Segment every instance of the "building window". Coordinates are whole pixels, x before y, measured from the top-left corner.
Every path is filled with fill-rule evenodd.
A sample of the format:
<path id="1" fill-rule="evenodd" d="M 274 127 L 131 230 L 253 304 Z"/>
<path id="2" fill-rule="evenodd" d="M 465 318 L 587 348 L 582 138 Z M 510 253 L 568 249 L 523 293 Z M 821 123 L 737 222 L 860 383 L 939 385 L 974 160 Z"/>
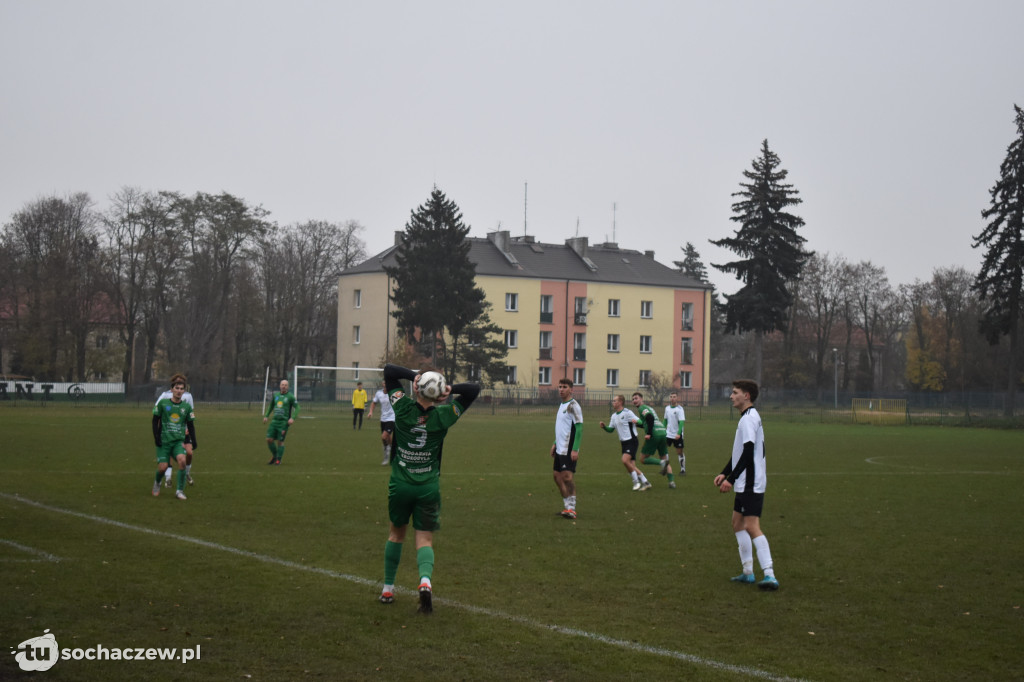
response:
<path id="1" fill-rule="evenodd" d="M 606 372 L 606 385 L 609 387 L 618 387 L 618 369 L 608 369 Z"/>
<path id="2" fill-rule="evenodd" d="M 608 304 L 608 317 L 620 317 L 620 299 L 609 299 Z"/>
<path id="3" fill-rule="evenodd" d="M 575 313 L 580 314 L 587 314 L 587 297 L 575 297 L 574 309 Z"/>
<path id="4" fill-rule="evenodd" d="M 353 302 L 355 308 L 361 308 L 361 290 L 356 288 L 353 292 Z"/>
<path id="5" fill-rule="evenodd" d="M 620 338 L 618 334 L 608 334 L 607 339 L 607 348 L 608 352 L 619 352 L 619 340 Z"/>
<path id="6" fill-rule="evenodd" d="M 551 385 L 551 367 L 540 367 L 538 377 L 538 385 Z"/>
<path id="7" fill-rule="evenodd" d="M 517 330 L 505 330 L 504 335 L 505 343 L 508 348 L 518 348 L 518 337 Z"/>
<path id="8" fill-rule="evenodd" d="M 652 353 L 652 337 L 648 335 L 641 335 L 640 338 L 640 353 Z"/>
<path id="9" fill-rule="evenodd" d="M 585 368 L 574 368 L 573 373 L 573 381 L 575 386 L 585 385 Z"/>
<path id="10" fill-rule="evenodd" d="M 359 367 L 359 362 L 352 362 L 352 367 L 354 371 L 353 374 L 353 378 L 357 380 L 360 378 Z"/>
<path id="11" fill-rule="evenodd" d="M 539 334 L 539 351 L 540 359 L 546 359 L 550 360 L 552 357 L 552 331 L 541 331 Z"/>
<path id="12" fill-rule="evenodd" d="M 360 344 L 361 340 L 361 329 L 358 325 L 353 327 L 353 344 Z"/>
<path id="13" fill-rule="evenodd" d="M 641 301 L 641 318 L 648 319 L 653 317 L 653 301 Z"/>
<path id="14" fill-rule="evenodd" d="M 517 366 L 507 366 L 507 372 L 505 382 L 507 384 L 518 384 L 517 375 Z"/>
<path id="15" fill-rule="evenodd" d="M 542 295 L 540 298 L 540 323 L 553 323 L 553 295 Z"/>
<path id="16" fill-rule="evenodd" d="M 477 347 L 481 346 L 482 342 L 482 334 L 476 331 L 472 331 L 467 334 L 466 343 L 467 347 Z"/>
<path id="17" fill-rule="evenodd" d="M 506 293 L 505 298 L 505 310 L 514 312 L 518 310 L 518 293 Z"/>
<path id="18" fill-rule="evenodd" d="M 692 388 L 692 373 L 688 371 L 680 371 L 680 388 L 687 389 Z"/>
<path id="19" fill-rule="evenodd" d="M 683 338 L 681 341 L 681 360 L 682 364 L 693 364 L 693 340 L 690 338 Z"/>
<path id="20" fill-rule="evenodd" d="M 109 341 L 109 337 L 105 336 L 96 336 L 96 349 L 107 349 Z"/>
<path id="21" fill-rule="evenodd" d="M 574 361 L 586 361 L 586 333 L 574 333 Z"/>
<path id="22" fill-rule="evenodd" d="M 682 330 L 687 331 L 693 331 L 693 326 L 694 322 L 693 315 L 693 303 L 683 303 L 681 312 L 682 326 Z"/>
<path id="23" fill-rule="evenodd" d="M 651 370 L 639 370 L 638 387 L 650 387 Z"/>
<path id="24" fill-rule="evenodd" d="M 467 375 L 467 381 L 472 382 L 481 383 L 481 367 L 478 365 L 472 365 L 468 368 Z"/>

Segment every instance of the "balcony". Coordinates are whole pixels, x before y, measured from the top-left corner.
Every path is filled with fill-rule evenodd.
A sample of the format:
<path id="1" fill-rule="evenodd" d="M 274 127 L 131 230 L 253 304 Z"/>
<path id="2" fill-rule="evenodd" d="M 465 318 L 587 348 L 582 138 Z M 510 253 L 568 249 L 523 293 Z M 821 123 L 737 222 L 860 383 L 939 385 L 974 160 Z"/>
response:
<path id="1" fill-rule="evenodd" d="M 574 349 L 573 353 L 573 357 L 574 361 L 586 361 L 586 349 Z"/>
<path id="2" fill-rule="evenodd" d="M 553 323 L 553 312 L 540 312 L 540 323 Z"/>
<path id="3" fill-rule="evenodd" d="M 552 348 L 539 348 L 539 360 L 552 360 Z"/>
<path id="4" fill-rule="evenodd" d="M 575 313 L 574 320 L 574 324 L 583 326 L 587 325 L 587 313 Z"/>

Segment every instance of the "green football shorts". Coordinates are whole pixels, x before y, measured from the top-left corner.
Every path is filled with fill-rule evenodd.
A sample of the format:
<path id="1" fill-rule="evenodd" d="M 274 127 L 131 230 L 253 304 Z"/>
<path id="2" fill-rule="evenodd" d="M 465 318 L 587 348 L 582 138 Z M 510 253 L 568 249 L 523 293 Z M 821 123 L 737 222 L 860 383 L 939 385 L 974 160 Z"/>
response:
<path id="1" fill-rule="evenodd" d="M 441 497 L 439 480 L 423 484 L 413 484 L 397 480 L 392 476 L 388 489 L 388 504 L 389 518 L 392 524 L 397 527 L 406 526 L 411 516 L 414 530 L 437 532 L 440 528 Z"/>
<path id="2" fill-rule="evenodd" d="M 281 442 L 285 440 L 286 435 L 288 428 L 287 422 L 280 423 L 271 420 L 268 424 L 266 435 L 267 439 Z"/>
<path id="3" fill-rule="evenodd" d="M 168 464 L 180 454 L 182 455 L 186 454 L 183 441 L 173 441 L 175 442 L 166 443 L 156 448 L 156 458 L 158 463 L 164 463 Z"/>
<path id="4" fill-rule="evenodd" d="M 653 435 L 650 440 L 643 440 L 644 444 L 641 451 L 643 455 L 652 455 L 657 454 L 662 457 L 667 455 L 668 451 L 668 446 L 665 436 Z"/>

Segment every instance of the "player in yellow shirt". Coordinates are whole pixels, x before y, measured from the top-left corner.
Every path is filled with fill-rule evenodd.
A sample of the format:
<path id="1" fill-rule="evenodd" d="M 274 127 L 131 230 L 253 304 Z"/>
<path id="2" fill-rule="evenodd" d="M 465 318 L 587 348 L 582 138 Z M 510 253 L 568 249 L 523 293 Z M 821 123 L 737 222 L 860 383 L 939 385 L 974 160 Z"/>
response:
<path id="1" fill-rule="evenodd" d="M 357 429 L 361 430 L 364 411 L 368 398 L 367 392 L 363 388 L 362 382 L 357 382 L 357 386 L 352 395 L 353 417 L 353 429 Z"/>

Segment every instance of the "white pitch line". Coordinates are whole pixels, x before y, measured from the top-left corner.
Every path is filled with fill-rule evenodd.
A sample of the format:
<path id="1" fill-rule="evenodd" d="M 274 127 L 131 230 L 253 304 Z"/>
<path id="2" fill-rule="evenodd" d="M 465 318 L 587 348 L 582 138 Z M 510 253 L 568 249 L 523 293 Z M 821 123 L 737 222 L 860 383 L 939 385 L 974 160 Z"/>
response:
<path id="1" fill-rule="evenodd" d="M 32 562 L 41 561 L 46 561 L 56 563 L 61 561 L 61 558 L 43 551 L 8 540 L 0 538 L 0 544 L 4 544 L 15 548 L 25 553 L 40 557 L 39 559 L 27 560 L 8 560 L 12 562 L 16 561 L 21 562 L 28 561 Z"/>
<path id="2" fill-rule="evenodd" d="M 579 629 L 545 623 L 495 610 L 462 603 L 447 599 L 435 599 L 435 602 L 471 613 L 492 617 L 536 629 L 546 630 L 569 636 L 578 637 L 632 651 L 667 657 L 705 667 L 774 682 L 807 682 L 799 678 L 794 678 L 751 667 L 731 664 L 679 651 L 644 645 L 635 642 L 613 638 Z M 200 539 L 136 525 L 72 510 L 56 507 L 16 495 L 0 492 L 0 498 L 49 511 L 123 529 L 180 541 L 248 558 L 264 563 L 344 580 L 361 585 L 380 587 L 380 582 L 361 577 L 298 563 Z M 418 592 L 404 588 L 396 588 L 397 592 L 414 597 Z"/>

